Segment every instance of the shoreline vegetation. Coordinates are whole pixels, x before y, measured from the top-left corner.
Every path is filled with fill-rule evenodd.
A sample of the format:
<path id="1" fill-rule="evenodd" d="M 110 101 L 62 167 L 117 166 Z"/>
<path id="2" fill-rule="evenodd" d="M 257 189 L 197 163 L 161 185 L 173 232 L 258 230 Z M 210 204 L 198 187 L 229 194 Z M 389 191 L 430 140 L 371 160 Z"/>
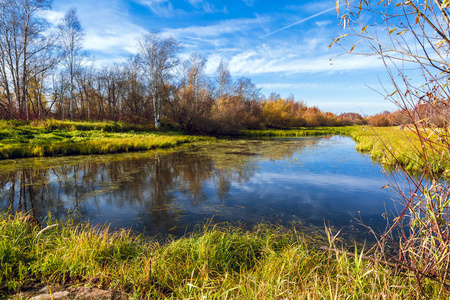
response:
<path id="1" fill-rule="evenodd" d="M 16 293 L 39 284 L 70 286 L 88 286 L 110 290 L 123 298 L 140 299 L 284 299 L 326 298 L 389 299 L 419 298 L 424 295 L 437 299 L 441 292 L 438 284 L 427 278 L 423 279 L 421 291 L 414 283 L 415 279 L 409 272 L 364 259 L 364 249 L 354 248 L 355 258 L 338 251 L 319 251 L 320 246 L 332 246 L 327 240 L 309 237 L 294 229 L 262 224 L 246 232 L 234 226 L 206 224 L 196 232 L 175 240 L 158 241 L 135 235 L 126 230 L 110 232 L 107 227 L 95 227 L 85 224 L 74 225 L 71 221 L 57 223 L 49 217 L 44 229 L 30 217 L 20 214 L 13 216 L 2 214 L 0 218 L 0 267 L 0 296 L 8 296 L 14 299 L 24 299 Z M 334 239 L 330 234 L 329 241 Z"/>
<path id="2" fill-rule="evenodd" d="M 3 213 L 0 218 L 0 295 L 20 299 L 17 293 L 41 284 L 68 286 L 91 286 L 109 290 L 129 298 L 139 299 L 190 298 L 244 299 L 365 298 L 438 298 L 447 293 L 438 281 L 428 278 L 421 279 L 420 288 L 417 284 L 414 273 L 363 258 L 366 253 L 359 245 L 350 250 L 356 257 L 351 257 L 339 251 L 321 251 L 320 246 L 335 247 L 334 238 L 328 231 L 328 238 L 311 237 L 296 230 L 268 225 L 261 225 L 246 231 L 234 226 L 208 225 L 182 238 L 159 241 L 140 236 L 126 230 L 112 232 L 106 227 L 54 221 L 48 216 L 46 226 L 41 226 L 27 216 L 19 214 L 14 216 Z M 48 120 L 44 122 L 26 123 L 0 121 L 0 152 L 2 158 L 54 155 L 112 153 L 176 147 L 184 143 L 215 140 L 211 137 L 185 135 L 180 132 L 157 130 L 145 126 L 108 122 L 76 122 Z M 399 127 L 380 128 L 356 126 L 303 128 L 283 130 L 243 130 L 240 135 L 247 138 L 310 136 L 337 134 L 352 137 L 357 143 L 357 150 L 370 153 L 371 157 L 386 165 L 401 163 L 409 171 L 421 170 L 420 159 L 412 155 L 420 145 L 416 136 Z M 444 173 L 449 167 L 438 160 L 436 172 Z"/>
<path id="3" fill-rule="evenodd" d="M 212 137 L 187 135 L 181 132 L 169 131 L 157 131 L 150 127 L 146 126 L 114 122 L 79 122 L 48 120 L 39 122 L 16 122 L 0 121 L 0 159 L 8 159 L 34 157 L 76 155 L 109 154 L 171 148 L 184 144 L 199 141 L 212 140 Z"/>
<path id="4" fill-rule="evenodd" d="M 0 121 L 0 160 L 36 157 L 105 154 L 121 153 L 174 148 L 181 145 L 203 141 L 214 141 L 216 137 L 204 135 L 189 135 L 181 131 L 157 130 L 149 126 L 107 121 L 101 122 L 47 120 L 36 122 Z M 399 164 L 412 173 L 422 172 L 424 164 L 419 151 L 420 144 L 415 133 L 404 127 L 341 126 L 343 127 L 306 127 L 287 129 L 242 130 L 234 132 L 230 137 L 255 138 L 319 136 L 324 135 L 342 135 L 351 137 L 357 144 L 356 149 L 365 153 L 369 153 L 371 157 L 389 168 L 394 168 Z M 433 159 L 431 172 L 448 175 L 450 168 L 447 158 L 429 154 Z M 227 136 L 220 136 L 217 138 L 226 138 Z M 437 133 L 435 140 L 440 137 Z"/>

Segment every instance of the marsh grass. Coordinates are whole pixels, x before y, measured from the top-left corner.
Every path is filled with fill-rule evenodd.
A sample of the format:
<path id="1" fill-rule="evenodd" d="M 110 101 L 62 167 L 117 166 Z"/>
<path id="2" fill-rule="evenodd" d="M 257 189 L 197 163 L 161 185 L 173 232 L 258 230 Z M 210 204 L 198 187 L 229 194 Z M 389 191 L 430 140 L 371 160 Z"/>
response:
<path id="1" fill-rule="evenodd" d="M 38 122 L 25 122 L 0 121 L 0 159 L 65 155 L 77 155 L 117 153 L 170 148 L 183 144 L 203 140 L 212 138 L 189 136 L 178 132 L 156 131 L 149 127 L 138 125 L 113 122 L 76 122 L 49 120 Z"/>
<path id="2" fill-rule="evenodd" d="M 276 129 L 254 130 L 243 130 L 239 132 L 239 136 L 250 137 L 297 137 L 310 136 L 333 135 L 349 135 L 360 128 L 359 126 L 344 126 L 342 127 L 304 127 L 289 129 Z"/>
<path id="3" fill-rule="evenodd" d="M 41 227 L 25 221 L 22 215 L 13 216 L 2 214 L 0 218 L 0 296 L 13 295 L 28 285 L 38 283 L 77 285 L 90 285 L 125 293 L 131 298 L 156 299 L 296 299 L 310 298 L 315 299 L 372 299 L 417 298 L 421 295 L 408 273 L 399 273 L 394 269 L 362 259 L 363 249 L 355 248 L 356 257 L 352 258 L 342 253 L 320 251 L 317 247 L 327 243 L 325 239 L 309 239 L 297 230 L 274 226 L 260 225 L 249 231 L 225 225 L 221 226 L 208 224 L 191 234 L 177 240 L 158 241 L 134 235 L 129 231 L 110 232 L 107 227 L 93 227 L 89 225 L 74 225 L 69 221 L 43 231 Z M 430 297 L 439 297 L 439 291 L 434 282 L 424 280 L 425 294 Z M 46 226 L 56 223 L 48 217 Z"/>
<path id="4" fill-rule="evenodd" d="M 429 130 L 423 130 L 422 135 L 434 146 L 423 148 L 421 142 L 416 133 L 408 128 L 398 127 L 345 126 L 343 127 L 327 127 L 303 128 L 280 130 L 276 129 L 264 130 L 247 130 L 241 131 L 241 135 L 247 137 L 299 137 L 329 135 L 342 135 L 351 137 L 357 143 L 356 148 L 358 151 L 369 153 L 371 157 L 381 163 L 386 167 L 394 169 L 400 166 L 407 171 L 416 174 L 422 172 L 427 168 L 433 173 L 445 175 L 450 175 L 450 161 L 446 150 L 445 139 L 441 138 L 449 135 L 442 130 L 439 132 Z M 441 139 L 445 142 L 440 142 Z"/>
<path id="5" fill-rule="evenodd" d="M 450 170 L 450 163 L 445 143 L 440 141 L 440 137 L 447 134 L 443 132 L 435 134 L 430 130 L 422 130 L 421 135 L 434 145 L 425 147 L 415 132 L 408 128 L 400 127 L 367 127 L 364 129 L 360 128 L 351 132 L 351 136 L 357 143 L 356 149 L 360 151 L 369 153 L 372 158 L 387 166 L 394 167 L 401 166 L 405 171 L 413 173 L 421 173 L 425 172 L 446 175 Z"/>

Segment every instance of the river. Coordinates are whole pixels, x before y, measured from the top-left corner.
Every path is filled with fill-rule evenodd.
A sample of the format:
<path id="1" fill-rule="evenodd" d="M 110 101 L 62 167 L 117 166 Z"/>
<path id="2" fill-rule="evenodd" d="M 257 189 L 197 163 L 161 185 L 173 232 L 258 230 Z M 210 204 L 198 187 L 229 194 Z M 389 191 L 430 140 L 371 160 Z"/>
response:
<path id="1" fill-rule="evenodd" d="M 180 147 L 174 150 L 111 155 L 45 158 L 2 161 L 0 165 L 0 210 L 27 211 L 43 221 L 50 212 L 52 217 L 64 220 L 70 217 L 77 221 L 88 221 L 94 224 L 109 224 L 112 229 L 129 228 L 143 234 L 164 236 L 168 234 L 179 236 L 206 222 L 227 222 L 248 226 L 263 222 L 286 225 L 293 224 L 322 228 L 326 224 L 352 232 L 364 231 L 364 227 L 358 225 L 359 220 L 379 231 L 383 230 L 386 223 L 385 214 L 394 210 L 395 193 L 383 188 L 388 181 L 379 164 L 372 161 L 369 156 L 358 153 L 355 149 L 355 142 L 348 137 L 333 136 L 329 137 L 293 138 L 266 140 L 239 140 L 208 142 Z"/>

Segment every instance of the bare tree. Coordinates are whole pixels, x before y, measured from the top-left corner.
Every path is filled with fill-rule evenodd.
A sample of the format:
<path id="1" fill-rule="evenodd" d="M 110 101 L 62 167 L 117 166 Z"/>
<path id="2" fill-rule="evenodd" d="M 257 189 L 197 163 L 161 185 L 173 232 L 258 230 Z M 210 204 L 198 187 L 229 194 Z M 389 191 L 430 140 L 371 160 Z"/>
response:
<path id="1" fill-rule="evenodd" d="M 224 96 L 230 93 L 230 92 L 232 88 L 232 80 L 229 69 L 228 64 L 229 63 L 222 59 L 218 67 L 216 72 L 217 92 L 217 98 L 219 99 Z"/>
<path id="2" fill-rule="evenodd" d="M 5 102 L 1 104 L 9 114 L 18 117 L 28 119 L 30 110 L 29 99 L 29 86 L 31 82 L 35 83 L 37 79 L 42 83 L 42 78 L 47 71 L 56 65 L 57 61 L 54 57 L 50 60 L 54 53 L 51 49 L 55 46 L 53 36 L 47 32 L 48 24 L 42 19 L 38 17 L 38 12 L 51 8 L 51 0 L 1 0 L 0 6 L 0 82 Z"/>
<path id="3" fill-rule="evenodd" d="M 182 84 L 187 89 L 192 92 L 192 99 L 195 103 L 199 100 L 201 89 L 206 89 L 206 79 L 204 75 L 204 71 L 207 60 L 206 58 L 197 53 L 193 53 L 187 60 L 183 61 L 184 73 Z"/>
<path id="4" fill-rule="evenodd" d="M 84 32 L 77 16 L 77 11 L 75 8 L 71 8 L 65 15 L 61 23 L 58 27 L 59 31 L 59 35 L 62 46 L 64 58 L 64 64 L 69 73 L 70 89 L 70 96 L 69 109 L 70 119 L 73 120 L 74 102 L 74 82 L 75 78 L 80 72 L 82 62 L 86 55 L 82 50 L 82 44 L 84 36 Z"/>
<path id="5" fill-rule="evenodd" d="M 143 73 L 146 78 L 147 84 L 153 104 L 153 116 L 156 128 L 159 128 L 161 124 L 161 108 L 166 93 L 164 93 L 165 84 L 173 77 L 174 68 L 178 65 L 179 61 L 177 54 L 181 47 L 179 43 L 174 38 L 165 38 L 156 32 L 145 34 L 139 41 L 139 59 L 141 63 Z"/>

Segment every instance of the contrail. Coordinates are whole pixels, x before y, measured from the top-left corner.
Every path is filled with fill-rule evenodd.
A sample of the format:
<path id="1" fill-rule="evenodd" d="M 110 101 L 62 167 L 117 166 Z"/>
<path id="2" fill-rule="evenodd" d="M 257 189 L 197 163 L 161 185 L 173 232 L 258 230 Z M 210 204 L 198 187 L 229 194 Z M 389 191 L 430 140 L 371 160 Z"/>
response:
<path id="1" fill-rule="evenodd" d="M 334 7 L 315 14 L 311 16 L 301 20 L 289 25 L 274 31 L 260 37 L 260 38 L 264 38 L 276 33 L 284 30 L 289 28 L 307 21 L 335 9 Z"/>

